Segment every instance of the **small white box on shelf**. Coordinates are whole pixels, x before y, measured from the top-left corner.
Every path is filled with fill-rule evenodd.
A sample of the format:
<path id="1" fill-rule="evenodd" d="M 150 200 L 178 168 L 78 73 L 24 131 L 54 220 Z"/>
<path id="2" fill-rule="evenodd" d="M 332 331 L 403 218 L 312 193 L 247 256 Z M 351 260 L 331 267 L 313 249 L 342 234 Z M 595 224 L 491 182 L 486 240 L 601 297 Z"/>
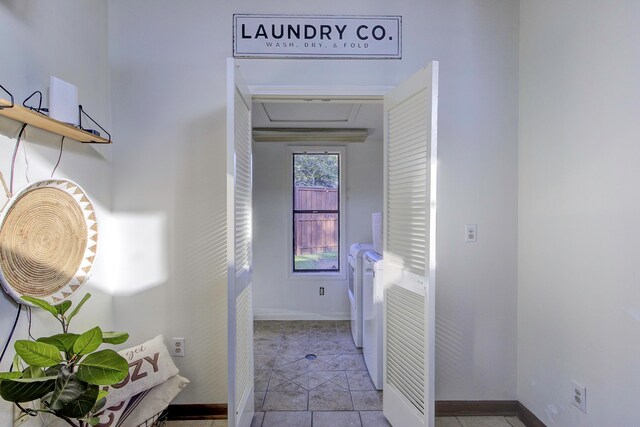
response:
<path id="1" fill-rule="evenodd" d="M 53 76 L 50 76 L 49 97 L 49 116 L 58 121 L 76 126 L 79 125 L 79 114 L 78 89 L 75 85 Z"/>

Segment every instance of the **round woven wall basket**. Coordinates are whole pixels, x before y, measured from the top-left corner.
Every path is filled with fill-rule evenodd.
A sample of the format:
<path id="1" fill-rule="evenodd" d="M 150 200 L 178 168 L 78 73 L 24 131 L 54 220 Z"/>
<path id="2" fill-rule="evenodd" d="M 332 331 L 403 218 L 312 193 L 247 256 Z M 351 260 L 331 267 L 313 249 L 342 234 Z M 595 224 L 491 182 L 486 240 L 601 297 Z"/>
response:
<path id="1" fill-rule="evenodd" d="M 97 248 L 98 228 L 94 208 L 86 194 L 78 184 L 67 180 L 46 180 L 33 183 L 22 189 L 11 198 L 0 214 L 0 282 L 7 293 L 23 305 L 22 295 L 43 299 L 52 304 L 58 304 L 67 299 L 87 281 L 94 263 Z"/>

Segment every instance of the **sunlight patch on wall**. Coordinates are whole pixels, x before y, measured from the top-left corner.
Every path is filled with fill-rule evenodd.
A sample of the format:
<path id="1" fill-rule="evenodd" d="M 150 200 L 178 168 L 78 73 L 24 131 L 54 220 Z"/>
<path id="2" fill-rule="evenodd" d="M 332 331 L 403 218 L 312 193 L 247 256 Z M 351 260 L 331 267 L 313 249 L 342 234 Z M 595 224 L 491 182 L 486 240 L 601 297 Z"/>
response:
<path id="1" fill-rule="evenodd" d="M 109 257 L 100 263 L 99 278 L 107 281 L 98 280 L 91 283 L 112 295 L 133 295 L 154 287 L 164 284 L 168 278 L 168 239 L 167 218 L 165 213 L 155 212 L 153 213 L 119 214 L 111 214 L 106 218 L 102 218 L 102 247 L 100 251 L 103 257 Z"/>

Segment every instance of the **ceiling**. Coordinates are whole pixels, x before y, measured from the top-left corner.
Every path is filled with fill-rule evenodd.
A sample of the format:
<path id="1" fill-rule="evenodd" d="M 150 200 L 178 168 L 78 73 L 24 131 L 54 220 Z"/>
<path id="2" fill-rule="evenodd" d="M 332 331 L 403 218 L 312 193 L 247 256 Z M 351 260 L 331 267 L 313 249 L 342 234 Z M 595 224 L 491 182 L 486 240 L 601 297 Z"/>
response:
<path id="1" fill-rule="evenodd" d="M 273 100 L 257 101 L 253 103 L 252 119 L 254 128 L 296 128 L 367 129 L 369 134 L 367 140 L 382 140 L 383 114 L 382 103 L 356 103 L 352 101 L 343 101 L 314 99 L 312 100 Z"/>

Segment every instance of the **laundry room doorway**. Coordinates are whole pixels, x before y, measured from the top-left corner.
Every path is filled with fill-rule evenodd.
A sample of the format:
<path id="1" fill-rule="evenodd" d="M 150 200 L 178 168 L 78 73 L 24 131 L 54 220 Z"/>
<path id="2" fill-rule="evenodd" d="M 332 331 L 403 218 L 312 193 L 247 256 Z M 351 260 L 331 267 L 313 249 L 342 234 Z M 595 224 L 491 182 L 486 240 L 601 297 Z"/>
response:
<path id="1" fill-rule="evenodd" d="M 385 353 L 384 380 L 384 414 L 393 425 L 414 426 L 432 426 L 434 422 L 433 364 L 434 356 L 435 208 L 437 88 L 437 63 L 433 63 L 396 88 L 380 87 L 285 87 L 249 86 L 243 82 L 239 63 L 231 58 L 228 62 L 227 148 L 228 354 L 229 377 L 228 416 L 229 426 L 250 426 L 254 410 L 253 329 L 252 277 L 253 269 L 252 239 L 253 157 L 252 107 L 256 100 L 305 100 L 310 103 L 355 101 L 383 102 L 384 140 L 384 226 L 386 241 L 384 249 L 385 267 L 390 273 L 385 279 L 385 311 L 387 320 L 384 330 Z"/>

